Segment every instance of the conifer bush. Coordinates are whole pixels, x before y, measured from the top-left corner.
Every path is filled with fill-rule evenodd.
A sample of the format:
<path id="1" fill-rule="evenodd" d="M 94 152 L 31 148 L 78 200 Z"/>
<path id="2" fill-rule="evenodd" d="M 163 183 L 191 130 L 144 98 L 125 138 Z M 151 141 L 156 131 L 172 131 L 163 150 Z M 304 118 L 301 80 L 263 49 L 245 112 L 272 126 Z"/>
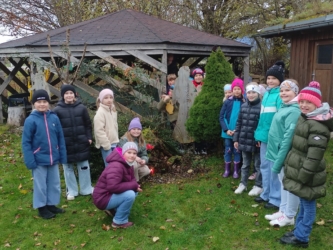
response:
<path id="1" fill-rule="evenodd" d="M 189 112 L 189 118 L 185 125 L 188 132 L 196 141 L 214 141 L 221 137 L 221 128 L 219 122 L 219 114 L 223 103 L 224 91 L 223 89 L 225 84 L 231 83 L 234 78 L 234 74 L 230 65 L 226 60 L 223 53 L 220 48 L 215 52 L 213 51 L 208 59 L 205 69 L 206 74 L 202 90 L 196 98 L 195 97 L 194 103 Z"/>

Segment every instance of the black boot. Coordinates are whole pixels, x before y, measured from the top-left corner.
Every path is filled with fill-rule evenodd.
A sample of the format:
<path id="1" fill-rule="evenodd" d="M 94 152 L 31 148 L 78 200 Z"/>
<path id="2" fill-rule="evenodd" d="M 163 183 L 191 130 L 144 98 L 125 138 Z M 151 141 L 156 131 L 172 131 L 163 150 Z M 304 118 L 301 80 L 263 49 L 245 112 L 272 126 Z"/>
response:
<path id="1" fill-rule="evenodd" d="M 57 214 L 66 212 L 64 211 L 66 210 L 57 207 L 53 205 L 48 205 L 46 206 L 48 210 L 52 213 Z"/>
<path id="2" fill-rule="evenodd" d="M 56 215 L 48 210 L 46 206 L 38 208 L 39 213 L 38 213 L 40 217 L 42 217 L 44 219 L 50 219 L 56 216 Z"/>

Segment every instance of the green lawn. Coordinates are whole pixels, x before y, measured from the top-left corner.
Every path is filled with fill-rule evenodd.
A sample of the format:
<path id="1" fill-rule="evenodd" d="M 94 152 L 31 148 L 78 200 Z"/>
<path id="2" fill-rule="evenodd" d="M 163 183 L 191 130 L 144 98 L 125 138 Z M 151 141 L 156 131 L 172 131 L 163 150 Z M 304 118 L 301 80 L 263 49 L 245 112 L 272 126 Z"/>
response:
<path id="1" fill-rule="evenodd" d="M 211 156 L 207 161 L 209 172 L 168 184 L 161 184 L 143 183 L 143 192 L 137 197 L 130 216 L 135 225 L 129 229 L 106 230 L 110 225 L 112 219 L 94 207 L 90 196 L 79 196 L 73 201 L 67 202 L 64 193 L 65 187 L 62 175 L 62 197 L 60 206 L 66 208 L 66 213 L 59 215 L 54 219 L 46 220 L 37 217 L 37 211 L 32 208 L 32 187 L 31 172 L 27 170 L 23 163 L 20 141 L 20 133 L 18 129 L 7 131 L 5 126 L 0 127 L 0 193 L 0 249 L 164 249 L 286 249 L 294 249 L 290 247 L 281 246 L 278 238 L 293 227 L 279 228 L 271 228 L 263 216 L 269 212 L 262 205 L 251 207 L 256 204 L 248 194 L 234 195 L 233 190 L 240 180 L 235 181 L 231 178 L 224 179 L 220 177 L 223 159 Z M 333 249 L 332 169 L 331 164 L 332 160 L 331 149 L 326 153 L 329 174 L 327 184 L 328 190 L 326 198 L 318 200 L 317 221 L 324 220 L 324 225 L 314 225 L 309 249 Z M 160 238 L 154 243 L 154 237 Z"/>

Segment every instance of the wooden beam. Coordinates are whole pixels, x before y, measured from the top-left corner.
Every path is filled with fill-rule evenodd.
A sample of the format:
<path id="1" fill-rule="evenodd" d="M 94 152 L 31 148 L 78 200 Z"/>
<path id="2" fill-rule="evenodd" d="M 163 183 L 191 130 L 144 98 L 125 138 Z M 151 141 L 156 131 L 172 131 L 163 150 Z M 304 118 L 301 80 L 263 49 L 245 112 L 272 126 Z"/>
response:
<path id="1" fill-rule="evenodd" d="M 191 68 L 196 65 L 201 61 L 205 58 L 204 57 L 200 57 L 189 66 L 187 67 Z"/>
<path id="2" fill-rule="evenodd" d="M 93 53 L 102 59 L 123 70 L 128 70 L 132 68 L 109 55 L 101 51 L 94 51 Z M 147 77 L 138 75 L 137 77 L 143 82 L 148 83 L 152 86 L 158 89 L 162 89 L 162 85 L 158 82 L 155 80 L 151 79 Z"/>
<path id="3" fill-rule="evenodd" d="M 16 84 L 17 83 L 25 92 L 28 92 L 28 90 L 27 86 L 23 83 L 22 83 L 20 79 L 15 76 L 13 78 L 13 82 L 14 80 Z M 0 62 L 0 69 L 4 71 L 5 74 L 9 75 L 11 72 L 5 65 Z"/>
<path id="4" fill-rule="evenodd" d="M 6 89 L 13 94 L 18 94 L 18 93 L 14 88 L 9 85 L 8 85 Z M 0 76 L 0 83 L 1 85 L 4 81 Z"/>
<path id="5" fill-rule="evenodd" d="M 132 90 L 128 92 L 130 94 L 155 107 L 157 106 L 157 102 L 153 100 L 152 99 L 151 97 L 147 96 L 146 96 L 135 90 Z M 122 88 L 126 86 L 125 85 L 109 76 L 103 75 L 96 75 L 101 78 L 107 82 L 118 88 Z M 111 61 L 114 63 L 119 63 L 120 66 L 124 68 L 125 68 L 125 64 L 111 57 L 106 60 L 107 62 Z M 78 62 L 79 60 L 71 57 L 71 61 L 74 62 Z M 62 57 L 66 55 L 65 54 L 55 53 Z M 130 67 L 126 65 L 127 68 L 131 68 Z M 103 52 L 101 52 L 101 55 L 103 55 Z M 93 74 L 96 74 L 92 72 L 90 72 Z M 91 87 L 87 85 L 87 86 L 91 88 Z M 103 58 L 104 60 L 106 59 L 104 58 Z"/>
<path id="6" fill-rule="evenodd" d="M 244 85 L 245 87 L 248 82 L 249 84 L 249 58 L 248 56 L 244 58 L 244 62 L 243 66 L 244 72 Z"/>
<path id="7" fill-rule="evenodd" d="M 25 77 L 27 77 L 30 75 L 26 73 L 22 68 L 21 66 L 19 69 L 19 70 L 21 74 Z M 7 59 L 15 66 L 19 63 L 11 57 Z"/>
<path id="8" fill-rule="evenodd" d="M 2 94 L 2 93 L 13 79 L 18 71 L 19 71 L 19 69 L 23 64 L 25 59 L 23 59 L 21 58 L 19 62 L 10 73 L 3 83 L 0 87 L 0 94 Z M 27 87 L 26 90 L 27 92 Z M 1 62 L 0 64 L 2 64 Z"/>
<path id="9" fill-rule="evenodd" d="M 48 85 L 50 92 L 60 98 L 61 98 L 61 92 L 56 88 L 49 83 Z"/>
<path id="10" fill-rule="evenodd" d="M 99 95 L 99 91 L 98 91 L 95 89 L 84 83 L 77 80 L 73 83 L 73 84 L 84 91 L 97 99 L 97 98 Z M 135 112 L 131 110 L 125 106 L 115 101 L 115 105 L 118 111 L 120 111 L 124 113 L 128 113 L 139 117 L 142 118 L 142 116 Z"/>
<path id="11" fill-rule="evenodd" d="M 184 57 L 179 61 L 180 67 L 191 57 L 186 56 Z"/>
<path id="12" fill-rule="evenodd" d="M 142 52 L 138 50 L 127 50 L 125 51 L 132 55 L 155 68 L 166 74 L 167 74 L 167 68 L 166 64 L 164 64 L 158 61 Z"/>

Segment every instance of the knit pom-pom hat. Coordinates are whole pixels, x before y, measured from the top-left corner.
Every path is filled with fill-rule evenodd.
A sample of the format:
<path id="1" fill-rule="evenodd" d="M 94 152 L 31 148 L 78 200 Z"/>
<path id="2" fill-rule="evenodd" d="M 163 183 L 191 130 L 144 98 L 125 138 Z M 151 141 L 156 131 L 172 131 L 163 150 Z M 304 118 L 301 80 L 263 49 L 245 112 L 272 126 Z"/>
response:
<path id="1" fill-rule="evenodd" d="M 197 68 L 192 71 L 192 75 L 193 77 L 197 74 L 199 74 L 203 76 L 204 75 L 204 71 L 202 69 L 198 68 Z"/>
<path id="2" fill-rule="evenodd" d="M 106 95 L 112 95 L 110 96 L 114 97 L 113 91 L 109 89 L 104 89 L 99 93 L 99 97 L 98 97 L 100 101 L 101 102 L 102 102 Z"/>
<path id="3" fill-rule="evenodd" d="M 235 78 L 232 83 L 231 85 L 231 89 L 233 92 L 234 87 L 239 87 L 241 90 L 242 94 L 244 94 L 244 84 L 243 80 L 239 78 Z"/>
<path id="4" fill-rule="evenodd" d="M 284 62 L 280 61 L 277 61 L 272 67 L 267 70 L 266 75 L 266 81 L 268 76 L 273 76 L 277 78 L 280 82 L 280 85 L 284 80 L 285 66 Z"/>
<path id="5" fill-rule="evenodd" d="M 136 144 L 137 143 L 131 142 L 127 142 L 123 145 L 122 150 L 122 154 L 123 156 L 126 152 L 127 151 L 132 149 L 136 151 L 137 152 L 138 152 L 138 148 Z"/>
<path id="6" fill-rule="evenodd" d="M 303 88 L 300 92 L 298 96 L 298 102 L 299 104 L 301 100 L 306 100 L 312 103 L 318 108 L 322 105 L 321 101 L 322 95 L 320 89 L 320 83 L 315 81 L 311 81 L 313 82 L 310 82 L 308 87 Z"/>
<path id="7" fill-rule="evenodd" d="M 130 123 L 128 129 L 129 132 L 131 129 L 137 128 L 141 130 L 142 130 L 142 126 L 140 120 L 140 118 L 136 117 L 137 118 L 133 118 Z"/>

